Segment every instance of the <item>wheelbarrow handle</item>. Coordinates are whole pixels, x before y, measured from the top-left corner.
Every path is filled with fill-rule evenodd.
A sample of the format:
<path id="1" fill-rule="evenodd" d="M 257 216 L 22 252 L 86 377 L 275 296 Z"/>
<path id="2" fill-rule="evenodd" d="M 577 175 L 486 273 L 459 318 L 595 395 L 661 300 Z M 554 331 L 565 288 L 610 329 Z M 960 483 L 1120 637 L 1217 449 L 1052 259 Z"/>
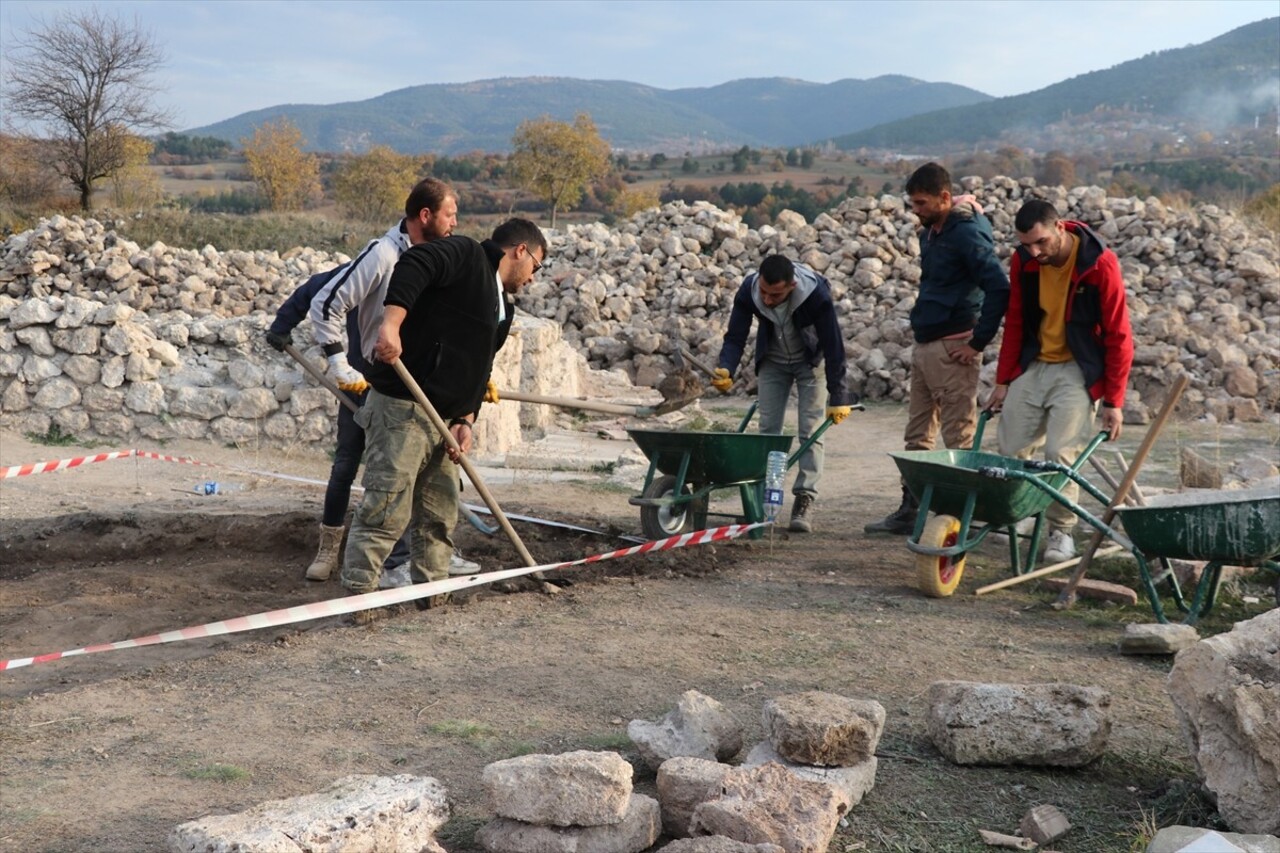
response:
<path id="1" fill-rule="evenodd" d="M 1009 479 L 1009 470 L 1005 468 L 994 466 L 982 466 L 977 469 L 977 473 L 982 476 L 994 479 L 1003 480 Z"/>

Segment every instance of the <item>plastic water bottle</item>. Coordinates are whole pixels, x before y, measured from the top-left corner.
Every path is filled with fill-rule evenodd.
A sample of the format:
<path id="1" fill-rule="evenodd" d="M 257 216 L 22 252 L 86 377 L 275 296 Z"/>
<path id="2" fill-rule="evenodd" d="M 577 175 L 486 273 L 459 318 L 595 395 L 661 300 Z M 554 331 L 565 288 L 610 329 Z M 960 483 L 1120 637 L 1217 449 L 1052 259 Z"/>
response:
<path id="1" fill-rule="evenodd" d="M 787 453 L 780 451 L 773 451 L 768 454 L 764 488 L 764 503 L 765 519 L 770 522 L 775 522 L 779 516 L 783 502 L 784 486 L 787 461 Z"/>
<path id="2" fill-rule="evenodd" d="M 212 481 L 208 481 L 196 484 L 193 490 L 195 493 L 203 495 L 214 495 L 225 494 L 238 491 L 243 487 L 239 484 L 235 483 Z"/>

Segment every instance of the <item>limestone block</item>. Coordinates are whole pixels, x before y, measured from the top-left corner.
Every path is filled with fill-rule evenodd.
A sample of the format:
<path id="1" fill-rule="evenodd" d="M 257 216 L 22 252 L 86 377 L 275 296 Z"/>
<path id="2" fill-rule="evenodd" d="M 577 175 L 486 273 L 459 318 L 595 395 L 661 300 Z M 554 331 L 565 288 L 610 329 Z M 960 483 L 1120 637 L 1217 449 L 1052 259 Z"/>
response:
<path id="1" fill-rule="evenodd" d="M 177 853 L 298 853 L 304 851 L 337 853 L 348 850 L 387 851 L 419 851 L 423 853 L 446 853 L 435 839 L 435 832 L 450 818 L 445 788 L 435 778 L 404 775 L 388 777 L 361 775 L 341 778 L 320 793 L 266 802 L 236 814 L 206 817 L 179 825 L 169 838 L 169 849 Z"/>
<path id="2" fill-rule="evenodd" d="M 164 390 L 162 384 L 155 382 L 132 382 L 126 389 L 124 393 L 124 402 L 133 412 L 149 414 L 160 414 L 164 409 Z"/>
<path id="3" fill-rule="evenodd" d="M 690 827 L 692 835 L 720 835 L 751 844 L 771 843 L 780 846 L 787 853 L 826 853 L 841 815 L 837 796 L 829 786 L 799 779 L 780 765 L 766 764 L 756 768 L 734 768 L 725 776 L 719 797 L 699 805 L 695 810 Z"/>
<path id="4" fill-rule="evenodd" d="M 939 681 L 930 685 L 927 730 L 935 746 L 949 760 L 957 764 L 1036 765 L 1071 767 L 1084 766 L 1104 752 L 1110 730 L 1110 695 L 1099 688 L 1059 683 L 1037 684 L 990 684 L 956 681 Z"/>
<path id="5" fill-rule="evenodd" d="M 681 695 L 675 708 L 656 723 L 643 720 L 632 720 L 628 726 L 628 735 L 636 745 L 644 761 L 656 771 L 666 759 L 678 756 L 690 756 L 712 760 L 725 761 L 737 754 L 742 746 L 741 726 L 720 702 L 695 690 L 690 690 Z"/>
<path id="6" fill-rule="evenodd" d="M 231 394 L 227 413 L 230 417 L 246 419 L 253 419 L 264 418 L 278 410 L 279 406 L 272 391 L 264 387 L 252 387 Z"/>
<path id="7" fill-rule="evenodd" d="M 491 763 L 484 768 L 481 780 L 492 807 L 499 816 L 527 823 L 554 826 L 593 826 L 619 823 L 626 815 L 632 791 L 632 766 L 616 753 L 584 751 L 580 750 L 556 755 L 533 754 Z"/>
<path id="8" fill-rule="evenodd" d="M 784 853 L 783 847 L 771 843 L 751 844 L 720 836 L 701 836 L 703 837 L 679 839 L 659 848 L 658 853 Z"/>
<path id="9" fill-rule="evenodd" d="M 57 318 L 57 313 L 47 299 L 31 299 L 19 305 L 10 312 L 7 320 L 10 328 L 16 330 L 31 326 L 53 323 Z"/>
<path id="10" fill-rule="evenodd" d="M 101 385 L 88 385 L 82 395 L 81 404 L 85 410 L 93 413 L 120 412 L 124 406 L 125 392 L 117 389 L 107 388 Z"/>
<path id="11" fill-rule="evenodd" d="M 1121 654 L 1140 655 L 1172 655 L 1198 641 L 1200 636 L 1193 625 L 1152 623 L 1148 624 L 1136 624 L 1132 623 L 1125 626 L 1124 634 L 1117 645 Z"/>
<path id="12" fill-rule="evenodd" d="M 31 326 L 14 331 L 15 337 L 20 344 L 24 344 L 33 353 L 38 356 L 53 357 L 57 351 L 49 331 L 45 326 Z"/>
<path id="13" fill-rule="evenodd" d="M 48 410 L 59 409 L 79 403 L 82 396 L 78 386 L 68 378 L 61 376 L 57 376 L 43 383 L 36 392 L 32 402 L 35 407 Z"/>
<path id="14" fill-rule="evenodd" d="M 668 835 L 677 838 L 688 836 L 692 815 L 697 806 L 716 795 L 725 774 L 732 768 L 728 765 L 707 759 L 681 756 L 668 759 L 658 768 L 656 784 L 664 829 Z"/>
<path id="15" fill-rule="evenodd" d="M 661 834 L 660 808 L 657 801 L 644 795 L 631 793 L 620 821 L 611 824 L 582 826 L 549 826 L 498 817 L 476 832 L 476 841 L 483 849 L 492 853 L 638 853 L 651 847 Z"/>
<path id="16" fill-rule="evenodd" d="M 882 705 L 872 700 L 858 700 L 819 691 L 780 696 L 765 702 L 762 709 L 762 723 L 766 735 L 780 756 L 795 763 L 828 766 L 852 766 L 865 761 L 873 755 L 884 726 L 886 714 Z"/>
<path id="17" fill-rule="evenodd" d="M 176 416 L 188 416 L 208 420 L 224 416 L 227 408 L 227 391 L 221 388 L 199 388 L 186 386 L 174 389 L 169 402 L 169 412 Z"/>
<path id="18" fill-rule="evenodd" d="M 1237 832 L 1280 834 L 1280 703 L 1280 609 L 1274 609 L 1235 626 L 1232 631 L 1206 639 L 1179 653 L 1166 684 L 1201 779 L 1216 799 L 1219 811 L 1229 827 Z"/>
<path id="19" fill-rule="evenodd" d="M 791 762 L 780 756 L 769 741 L 762 741 L 750 750 L 742 766 L 753 767 L 772 762 L 780 765 L 799 778 L 827 785 L 837 794 L 842 812 L 846 812 L 861 802 L 864 796 L 874 787 L 878 761 L 874 755 L 854 765 L 835 767 L 825 767 Z"/>
<path id="20" fill-rule="evenodd" d="M 1148 845 L 1146 853 L 1220 853 L 1280 853 L 1280 838 L 1273 835 L 1242 834 L 1182 826 L 1170 826 L 1159 830 Z"/>
<path id="21" fill-rule="evenodd" d="M 63 351 L 78 354 L 96 354 L 99 348 L 101 335 L 100 328 L 95 326 L 83 326 L 70 329 L 57 329 L 49 336 L 52 345 Z"/>

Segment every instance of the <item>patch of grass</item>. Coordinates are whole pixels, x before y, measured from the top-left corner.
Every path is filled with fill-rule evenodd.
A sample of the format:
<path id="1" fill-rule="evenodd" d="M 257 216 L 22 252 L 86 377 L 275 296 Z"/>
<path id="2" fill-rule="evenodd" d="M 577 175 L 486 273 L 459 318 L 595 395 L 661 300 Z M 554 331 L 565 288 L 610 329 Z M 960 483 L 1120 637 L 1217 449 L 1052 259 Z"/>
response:
<path id="1" fill-rule="evenodd" d="M 428 731 L 444 736 L 474 743 L 490 740 L 494 735 L 493 730 L 486 724 L 468 720 L 446 720 L 428 725 Z"/>
<path id="2" fill-rule="evenodd" d="M 599 751 L 620 751 L 629 750 L 633 745 L 630 737 L 624 732 L 610 732 L 599 734 L 592 734 L 585 737 L 582 742 L 584 748 Z"/>
<path id="3" fill-rule="evenodd" d="M 211 764 L 203 765 L 189 769 L 183 774 L 189 779 L 230 783 L 246 780 L 250 777 L 249 772 L 237 766 L 215 762 Z"/>
<path id="4" fill-rule="evenodd" d="M 35 443 L 47 446 L 57 446 L 61 447 L 81 444 L 74 434 L 63 432 L 61 427 L 56 423 L 50 425 L 45 433 L 30 431 L 24 433 L 25 437 Z"/>
<path id="5" fill-rule="evenodd" d="M 490 820 L 482 817 L 473 817 L 455 816 L 441 827 L 437 833 L 437 840 L 449 849 L 475 849 L 475 833 Z"/>
<path id="6" fill-rule="evenodd" d="M 540 749 L 539 745 L 528 741 L 515 741 L 507 746 L 504 750 L 507 758 L 511 758 L 538 753 Z"/>

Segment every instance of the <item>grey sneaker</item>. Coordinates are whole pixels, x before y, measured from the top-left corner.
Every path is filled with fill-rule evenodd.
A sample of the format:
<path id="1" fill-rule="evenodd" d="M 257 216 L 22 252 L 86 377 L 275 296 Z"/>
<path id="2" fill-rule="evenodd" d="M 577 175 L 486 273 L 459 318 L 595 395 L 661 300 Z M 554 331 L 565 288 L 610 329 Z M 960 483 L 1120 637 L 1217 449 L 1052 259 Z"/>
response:
<path id="1" fill-rule="evenodd" d="M 476 562 L 467 560 L 463 558 L 456 552 L 451 556 L 448 572 L 449 576 L 467 576 L 478 574 L 481 569 L 480 565 Z"/>
<path id="2" fill-rule="evenodd" d="M 1072 536 L 1068 531 L 1060 530 L 1053 530 L 1049 534 L 1044 554 L 1045 561 L 1049 563 L 1056 563 L 1065 561 L 1075 558 L 1078 554 Z"/>
<path id="3" fill-rule="evenodd" d="M 812 531 L 812 521 L 814 497 L 806 492 L 796 496 L 794 501 L 790 519 L 789 530 L 793 532 L 802 532 L 807 533 Z"/>

